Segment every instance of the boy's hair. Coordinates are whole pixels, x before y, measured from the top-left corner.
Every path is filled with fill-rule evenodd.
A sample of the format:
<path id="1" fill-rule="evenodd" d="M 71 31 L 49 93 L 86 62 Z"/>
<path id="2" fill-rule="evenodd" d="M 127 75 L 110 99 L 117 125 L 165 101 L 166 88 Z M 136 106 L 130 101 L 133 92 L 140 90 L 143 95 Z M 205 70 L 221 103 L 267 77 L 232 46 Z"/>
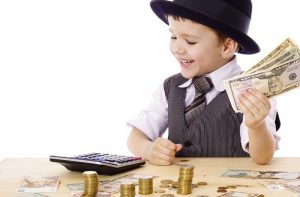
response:
<path id="1" fill-rule="evenodd" d="M 215 32 L 220 42 L 223 42 L 227 39 L 225 38 L 229 38 L 230 37 L 221 32 L 214 29 L 210 28 L 213 32 Z M 180 16 L 174 15 L 169 15 L 166 17 L 171 17 L 175 20 L 179 21 L 183 21 L 187 19 L 185 18 Z M 194 21 L 193 21 L 191 22 L 198 23 Z"/>

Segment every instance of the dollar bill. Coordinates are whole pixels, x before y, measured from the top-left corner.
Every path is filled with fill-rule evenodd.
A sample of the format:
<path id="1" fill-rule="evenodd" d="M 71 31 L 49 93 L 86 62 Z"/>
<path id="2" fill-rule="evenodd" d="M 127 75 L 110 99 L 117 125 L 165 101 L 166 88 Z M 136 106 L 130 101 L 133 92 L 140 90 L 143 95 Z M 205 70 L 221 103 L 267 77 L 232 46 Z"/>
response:
<path id="1" fill-rule="evenodd" d="M 56 192 L 58 188 L 60 180 L 60 176 L 24 176 L 20 182 L 16 192 L 33 192 L 31 193 L 40 192 Z"/>
<path id="2" fill-rule="evenodd" d="M 247 90 L 251 88 L 259 90 L 263 93 L 268 97 L 272 97 L 276 95 L 281 94 L 287 91 L 295 88 L 299 86 L 300 82 L 300 58 L 280 65 L 274 66 L 268 69 L 263 71 L 242 76 L 237 76 L 233 78 L 224 81 L 224 85 L 226 90 L 232 106 L 235 112 L 240 112 L 239 101 L 238 97 L 240 93 Z"/>
<path id="3" fill-rule="evenodd" d="M 262 197 L 265 195 L 250 193 L 243 192 L 229 191 L 231 192 L 226 192 L 228 193 L 220 195 L 217 197 Z"/>
<path id="4" fill-rule="evenodd" d="M 292 191 L 298 194 L 300 194 L 300 181 L 298 180 L 278 180 L 274 181 L 268 180 L 270 181 L 258 181 L 257 183 L 262 185 L 266 187 L 271 190 L 275 191 L 279 191 L 285 189 L 291 190 Z"/>
<path id="5" fill-rule="evenodd" d="M 248 70 L 241 74 L 242 76 L 247 74 L 249 73 L 253 73 L 254 70 L 261 70 L 260 68 L 272 61 L 282 54 L 283 54 L 289 51 L 293 48 L 297 46 L 296 45 L 291 39 L 292 38 L 287 38 L 277 47 L 270 53 L 264 58 L 259 62 Z"/>
<path id="6" fill-rule="evenodd" d="M 248 74 L 257 72 L 265 70 L 273 67 L 274 66 L 280 65 L 296 59 L 300 58 L 300 51 L 298 47 L 299 46 L 294 46 L 296 47 L 293 47 L 287 51 L 285 51 L 279 56 L 275 59 L 273 59 L 267 63 L 262 65 L 261 66 L 251 70 L 247 72 Z"/>
<path id="7" fill-rule="evenodd" d="M 50 197 L 50 196 L 42 194 L 36 193 L 30 193 L 32 194 L 27 194 L 20 196 L 16 196 L 19 197 Z"/>
<path id="8" fill-rule="evenodd" d="M 224 177 L 239 178 L 262 179 L 271 179 L 290 180 L 295 180 L 299 178 L 300 176 L 300 172 L 293 172 L 275 171 L 261 171 L 243 170 L 234 169 L 230 169 L 221 175 Z"/>
<path id="9" fill-rule="evenodd" d="M 296 180 L 294 181 L 282 183 L 280 185 L 290 190 L 295 192 L 296 193 L 300 194 L 300 181 L 298 180 Z"/>

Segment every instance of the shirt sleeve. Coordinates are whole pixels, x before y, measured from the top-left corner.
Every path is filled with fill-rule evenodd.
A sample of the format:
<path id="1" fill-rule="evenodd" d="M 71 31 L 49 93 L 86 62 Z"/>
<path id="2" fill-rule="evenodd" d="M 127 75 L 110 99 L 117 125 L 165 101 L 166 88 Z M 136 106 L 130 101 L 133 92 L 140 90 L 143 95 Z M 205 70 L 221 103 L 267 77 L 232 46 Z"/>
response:
<path id="1" fill-rule="evenodd" d="M 276 101 L 274 98 L 270 98 L 271 108 L 266 118 L 265 117 L 266 124 L 268 128 L 268 131 L 272 133 L 275 138 L 276 142 L 276 150 L 280 149 L 279 148 L 279 145 L 278 145 L 281 138 L 280 137 L 277 133 L 276 130 L 276 126 L 275 121 L 277 112 L 276 107 Z M 243 118 L 243 121 L 240 127 L 240 131 L 241 143 L 243 150 L 249 153 L 249 148 L 248 146 L 249 142 L 248 129 L 245 124 Z"/>
<path id="2" fill-rule="evenodd" d="M 139 113 L 137 118 L 127 122 L 127 125 L 133 128 L 134 127 L 140 130 L 147 135 L 149 139 L 154 140 L 158 137 L 162 136 L 166 130 L 168 125 L 168 105 L 163 85 L 162 83 L 159 88 L 154 92 L 152 101 L 150 103 L 146 108 Z"/>

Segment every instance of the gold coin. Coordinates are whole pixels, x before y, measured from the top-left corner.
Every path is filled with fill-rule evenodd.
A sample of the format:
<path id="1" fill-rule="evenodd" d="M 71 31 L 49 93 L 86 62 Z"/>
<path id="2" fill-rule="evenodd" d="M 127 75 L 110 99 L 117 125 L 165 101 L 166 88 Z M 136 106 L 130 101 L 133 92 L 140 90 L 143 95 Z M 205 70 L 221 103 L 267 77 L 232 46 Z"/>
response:
<path id="1" fill-rule="evenodd" d="M 220 193 L 226 193 L 228 191 L 225 189 L 218 189 L 217 192 Z"/>
<path id="2" fill-rule="evenodd" d="M 185 159 L 181 159 L 180 162 L 188 162 L 190 160 Z"/>
<path id="3" fill-rule="evenodd" d="M 165 180 L 161 180 L 160 183 L 163 184 L 171 184 L 175 181 L 168 179 L 163 179 Z"/>
<path id="4" fill-rule="evenodd" d="M 155 188 L 154 193 L 165 193 L 165 190 L 161 189 L 156 189 Z"/>
<path id="5" fill-rule="evenodd" d="M 229 185 L 225 187 L 228 189 L 236 189 L 238 187 L 235 185 Z"/>
<path id="6" fill-rule="evenodd" d="M 159 187 L 162 188 L 168 188 L 169 186 L 169 184 L 160 184 Z"/>
<path id="7" fill-rule="evenodd" d="M 170 185 L 174 188 L 178 188 L 178 182 L 174 182 Z"/>
<path id="8" fill-rule="evenodd" d="M 84 178 L 84 191 L 83 196 L 95 196 L 98 191 L 98 183 L 99 181 L 98 176 L 96 171 L 84 171 L 82 174 Z"/>
<path id="9" fill-rule="evenodd" d="M 162 194 L 161 197 L 174 197 L 174 195 L 172 194 Z"/>
<path id="10" fill-rule="evenodd" d="M 197 185 L 202 186 L 207 185 L 207 182 L 197 182 Z"/>
<path id="11" fill-rule="evenodd" d="M 194 168 L 194 166 L 190 164 L 181 164 L 180 167 L 181 170 L 193 170 Z"/>
<path id="12" fill-rule="evenodd" d="M 235 185 L 238 187 L 249 187 L 249 185 Z"/>
<path id="13" fill-rule="evenodd" d="M 197 188 L 199 186 L 196 184 L 192 184 L 192 188 Z"/>

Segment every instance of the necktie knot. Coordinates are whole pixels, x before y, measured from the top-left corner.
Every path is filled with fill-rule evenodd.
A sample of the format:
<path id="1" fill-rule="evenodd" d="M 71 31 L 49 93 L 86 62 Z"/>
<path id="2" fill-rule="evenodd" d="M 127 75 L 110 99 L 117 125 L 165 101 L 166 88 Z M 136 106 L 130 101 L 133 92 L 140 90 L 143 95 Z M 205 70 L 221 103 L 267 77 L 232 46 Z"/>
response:
<path id="1" fill-rule="evenodd" d="M 193 77 L 193 81 L 195 88 L 196 94 L 201 94 L 205 95 L 208 92 L 213 88 L 213 84 L 210 78 L 202 76 L 194 78 Z"/>

